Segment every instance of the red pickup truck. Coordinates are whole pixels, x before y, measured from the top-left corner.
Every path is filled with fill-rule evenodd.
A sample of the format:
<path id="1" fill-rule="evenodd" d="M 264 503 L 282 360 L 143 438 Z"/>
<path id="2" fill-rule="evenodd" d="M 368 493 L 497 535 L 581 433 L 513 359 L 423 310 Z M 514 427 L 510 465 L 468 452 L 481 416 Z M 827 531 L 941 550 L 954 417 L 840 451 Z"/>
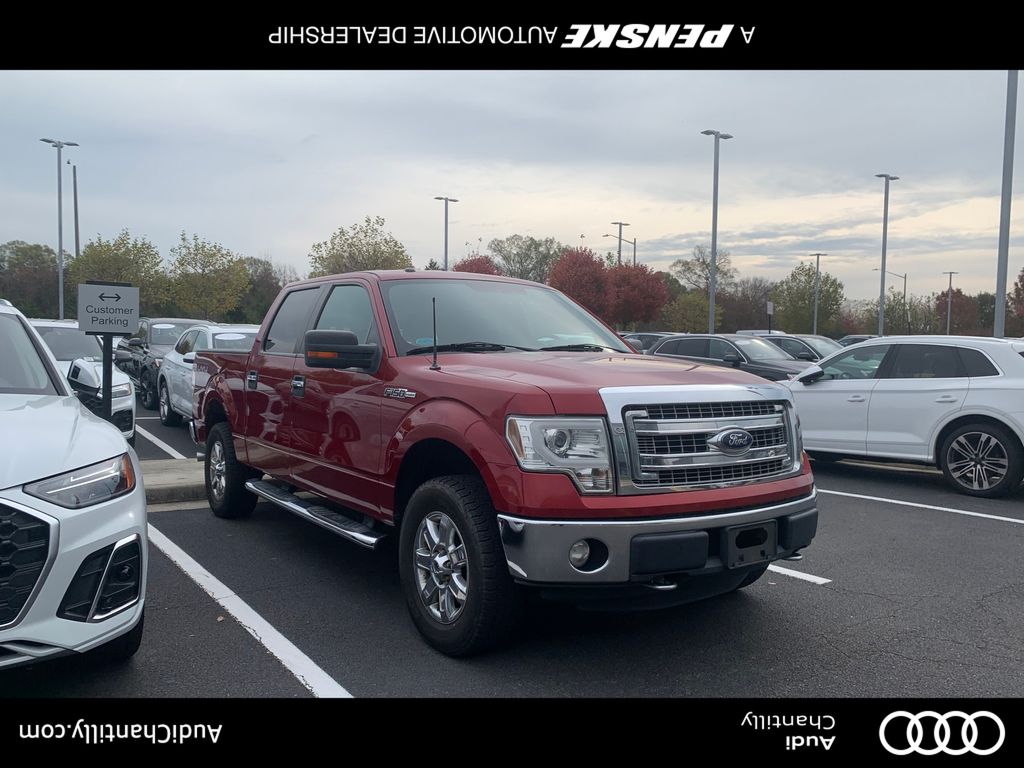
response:
<path id="1" fill-rule="evenodd" d="M 474 653 L 505 637 L 514 626 L 527 586 L 547 597 L 594 608 L 636 608 L 675 604 L 736 590 L 757 581 L 772 560 L 798 556 L 816 534 L 816 491 L 788 390 L 740 371 L 639 355 L 603 323 L 556 290 L 536 283 L 482 275 L 408 270 L 335 275 L 287 285 L 273 304 L 249 353 L 204 351 L 196 358 L 193 434 L 205 465 L 208 502 L 217 517 L 245 517 L 261 497 L 364 547 L 374 548 L 387 535 L 397 535 L 400 579 L 413 622 L 429 643 L 449 656 Z"/>

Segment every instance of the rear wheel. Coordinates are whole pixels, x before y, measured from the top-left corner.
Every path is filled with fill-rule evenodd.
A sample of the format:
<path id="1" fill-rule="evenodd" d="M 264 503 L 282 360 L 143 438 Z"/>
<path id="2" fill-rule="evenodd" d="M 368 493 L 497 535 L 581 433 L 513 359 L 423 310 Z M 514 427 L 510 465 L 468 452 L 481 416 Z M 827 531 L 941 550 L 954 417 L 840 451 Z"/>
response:
<path id="1" fill-rule="evenodd" d="M 160 421 L 164 426 L 173 427 L 180 426 L 181 422 L 181 416 L 173 411 L 170 404 L 168 387 L 165 381 L 161 381 L 159 391 L 159 400 L 158 404 Z"/>
<path id="2" fill-rule="evenodd" d="M 208 501 L 214 515 L 223 518 L 237 518 L 249 516 L 257 502 L 257 497 L 245 489 L 245 483 L 259 474 L 238 460 L 235 455 L 233 439 L 229 425 L 225 422 L 220 422 L 211 429 L 207 442 L 205 461 L 205 482 Z"/>
<path id="3" fill-rule="evenodd" d="M 153 410 L 157 408 L 157 393 L 155 388 L 155 384 L 152 379 L 152 375 L 144 371 L 140 379 L 141 399 L 143 407 L 149 410 Z"/>
<path id="4" fill-rule="evenodd" d="M 1024 475 L 1024 452 L 1015 436 L 1003 426 L 980 422 L 963 425 L 949 434 L 944 441 L 940 453 L 940 467 L 946 479 L 957 491 L 969 495 L 988 498 L 1003 496 L 1013 491 L 1019 486 Z"/>

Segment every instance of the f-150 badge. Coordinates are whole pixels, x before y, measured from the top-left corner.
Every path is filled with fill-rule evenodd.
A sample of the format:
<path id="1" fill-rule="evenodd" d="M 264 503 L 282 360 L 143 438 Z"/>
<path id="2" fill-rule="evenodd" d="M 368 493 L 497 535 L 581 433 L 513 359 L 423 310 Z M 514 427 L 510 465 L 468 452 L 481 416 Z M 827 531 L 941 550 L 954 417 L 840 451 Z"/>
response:
<path id="1" fill-rule="evenodd" d="M 412 391 L 405 388 L 391 387 L 386 387 L 384 390 L 384 396 L 387 397 L 399 399 L 414 399 L 417 395 L 416 391 Z"/>

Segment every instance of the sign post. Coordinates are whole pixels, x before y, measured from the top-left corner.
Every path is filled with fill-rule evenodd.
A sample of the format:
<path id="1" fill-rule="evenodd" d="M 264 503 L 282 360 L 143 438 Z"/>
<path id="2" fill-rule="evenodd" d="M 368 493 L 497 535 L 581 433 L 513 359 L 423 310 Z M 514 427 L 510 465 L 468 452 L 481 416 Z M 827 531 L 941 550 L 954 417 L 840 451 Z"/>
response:
<path id="1" fill-rule="evenodd" d="M 89 281 L 78 286 L 78 319 L 79 329 L 90 335 L 101 336 L 103 349 L 102 372 L 102 417 L 111 421 L 111 402 L 113 347 L 113 336 L 127 336 L 137 332 L 139 325 L 139 289 L 128 284 L 99 281 Z"/>
<path id="2" fill-rule="evenodd" d="M 772 301 L 767 301 L 768 332 L 771 333 L 772 327 L 772 322 L 774 306 Z"/>

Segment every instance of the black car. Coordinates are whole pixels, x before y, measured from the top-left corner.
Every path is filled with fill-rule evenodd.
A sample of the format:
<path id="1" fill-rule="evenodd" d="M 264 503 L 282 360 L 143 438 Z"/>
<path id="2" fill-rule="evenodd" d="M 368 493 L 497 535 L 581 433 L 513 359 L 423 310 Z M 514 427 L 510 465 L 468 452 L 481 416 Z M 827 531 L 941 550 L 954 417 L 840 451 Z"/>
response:
<path id="1" fill-rule="evenodd" d="M 662 339 L 675 335 L 667 332 L 634 332 L 630 333 L 619 334 L 621 338 L 630 343 L 633 347 L 646 354 L 656 343 Z"/>
<path id="2" fill-rule="evenodd" d="M 120 339 L 115 352 L 117 367 L 126 373 L 133 382 L 145 408 L 154 410 L 157 406 L 156 373 L 160 366 L 164 355 L 171 350 L 185 331 L 193 326 L 203 324 L 205 320 L 178 318 L 141 318 L 138 331 L 131 336 Z"/>
<path id="3" fill-rule="evenodd" d="M 815 362 L 843 348 L 839 343 L 825 336 L 806 334 L 788 334 L 782 335 L 763 336 L 764 340 L 775 345 L 795 358 Z"/>
<path id="4" fill-rule="evenodd" d="M 860 335 L 847 335 L 839 339 L 838 342 L 841 346 L 846 347 L 873 338 L 877 338 L 878 335 L 862 334 Z"/>
<path id="5" fill-rule="evenodd" d="M 686 335 L 669 337 L 658 343 L 651 351 L 650 355 L 690 360 L 695 362 L 732 367 L 775 381 L 789 379 L 807 368 L 810 363 L 803 360 L 797 360 L 786 352 L 759 337 L 730 334 L 711 335 Z"/>

